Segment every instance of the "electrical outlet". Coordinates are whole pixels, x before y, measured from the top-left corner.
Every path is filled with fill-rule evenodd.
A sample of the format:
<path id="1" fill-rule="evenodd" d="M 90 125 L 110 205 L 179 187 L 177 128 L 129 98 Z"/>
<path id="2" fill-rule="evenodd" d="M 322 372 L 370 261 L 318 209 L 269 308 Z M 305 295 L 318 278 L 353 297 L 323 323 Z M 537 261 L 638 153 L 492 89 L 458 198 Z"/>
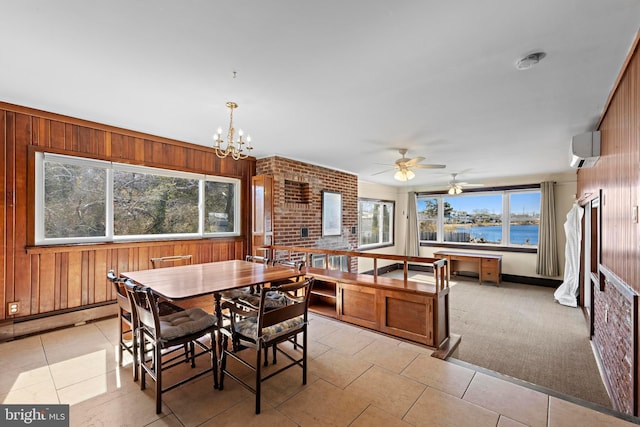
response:
<path id="1" fill-rule="evenodd" d="M 19 302 L 9 302 L 7 305 L 7 309 L 8 315 L 13 315 L 18 314 L 18 313 L 20 309 Z"/>

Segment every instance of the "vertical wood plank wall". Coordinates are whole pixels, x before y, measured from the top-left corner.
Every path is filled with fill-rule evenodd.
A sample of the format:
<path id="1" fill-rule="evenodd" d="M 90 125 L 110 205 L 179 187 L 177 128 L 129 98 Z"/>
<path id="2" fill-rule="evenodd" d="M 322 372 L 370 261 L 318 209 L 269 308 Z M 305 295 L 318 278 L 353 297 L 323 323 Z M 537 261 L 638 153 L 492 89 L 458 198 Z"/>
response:
<path id="1" fill-rule="evenodd" d="M 640 177 L 640 54 L 637 47 L 632 55 L 600 125 L 602 143 L 600 159 L 594 168 L 586 168 L 578 170 L 578 198 L 586 198 L 597 197 L 599 190 L 603 189 L 601 241 L 601 263 L 639 294 L 640 292 L 640 226 L 633 218 L 633 209 L 639 205 Z"/>
<path id="2" fill-rule="evenodd" d="M 250 205 L 251 178 L 255 173 L 255 158 L 237 161 L 217 158 L 210 148 L 153 136 L 0 102 L 0 147 L 2 205 L 0 211 L 0 235 L 4 248 L 0 253 L 2 272 L 0 276 L 0 320 L 37 315 L 102 303 L 113 299 L 110 285 L 106 278 L 107 270 L 127 271 L 151 268 L 149 258 L 177 254 L 193 254 L 195 263 L 244 258 L 250 247 L 251 210 Z M 33 247 L 33 159 L 35 151 L 47 151 L 64 154 L 241 179 L 241 233 L 240 237 L 189 240 L 38 247 Z M 7 303 L 12 301 L 20 302 L 20 312 L 15 316 L 8 316 Z"/>
<path id="3" fill-rule="evenodd" d="M 578 198 L 588 200 L 596 197 L 602 189 L 600 202 L 601 218 L 600 238 L 601 246 L 600 274 L 607 278 L 611 274 L 620 285 L 614 286 L 607 280 L 603 289 L 596 289 L 592 306 L 594 322 L 593 340 L 595 349 L 602 363 L 605 377 L 613 399 L 614 408 L 637 416 L 640 403 L 640 357 L 639 353 L 637 303 L 640 292 L 640 227 L 637 216 L 640 186 L 640 53 L 638 49 L 639 32 L 613 91 L 598 128 L 601 132 L 601 156 L 595 167 L 578 170 Z M 611 321 L 619 301 L 631 301 L 626 309 L 620 313 L 621 321 Z M 632 323 L 628 328 L 626 322 Z"/>

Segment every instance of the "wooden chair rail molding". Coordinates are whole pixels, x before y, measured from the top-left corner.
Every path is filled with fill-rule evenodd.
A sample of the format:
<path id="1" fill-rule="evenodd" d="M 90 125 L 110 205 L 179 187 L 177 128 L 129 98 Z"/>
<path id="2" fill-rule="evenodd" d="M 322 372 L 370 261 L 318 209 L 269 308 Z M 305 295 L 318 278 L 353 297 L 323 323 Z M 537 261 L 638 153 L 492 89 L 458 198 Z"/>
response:
<path id="1" fill-rule="evenodd" d="M 269 258 L 274 260 L 306 260 L 306 266 L 303 270 L 305 274 L 315 278 L 311 293 L 309 311 L 429 346 L 448 353 L 455 350 L 456 345 L 452 345 L 449 328 L 449 284 L 446 260 L 442 259 L 339 250 L 271 245 L 258 248 L 258 251 L 265 251 Z M 313 266 L 312 256 L 317 254 L 321 256 L 342 256 L 350 258 L 346 265 L 353 267 L 352 258 L 373 260 L 373 274 L 334 270 Z M 408 279 L 408 263 L 433 266 L 434 283 L 419 282 Z M 392 263 L 402 263 L 404 272 L 403 279 L 378 276 L 378 260 L 392 261 Z M 330 265 L 326 257 L 324 266 Z"/>

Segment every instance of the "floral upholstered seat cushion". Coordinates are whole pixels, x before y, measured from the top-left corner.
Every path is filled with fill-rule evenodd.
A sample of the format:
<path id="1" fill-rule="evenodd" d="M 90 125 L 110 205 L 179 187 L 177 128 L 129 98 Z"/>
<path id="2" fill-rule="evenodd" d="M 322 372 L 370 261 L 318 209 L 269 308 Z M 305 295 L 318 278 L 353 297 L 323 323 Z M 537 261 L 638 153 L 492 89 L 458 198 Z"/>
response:
<path id="1" fill-rule="evenodd" d="M 186 336 L 209 328 L 216 324 L 217 320 L 216 316 L 209 314 L 205 311 L 199 308 L 192 308 L 164 316 L 160 316 L 160 338 L 167 340 L 171 340 L 177 338 Z"/>
<path id="2" fill-rule="evenodd" d="M 269 340 L 280 335 L 282 335 L 294 329 L 300 328 L 304 323 L 304 316 L 298 316 L 287 320 L 268 327 L 263 328 L 263 337 L 265 340 Z M 249 317 L 235 323 L 235 332 L 254 341 L 256 341 L 258 337 L 257 317 Z"/>
<path id="3" fill-rule="evenodd" d="M 286 298 L 281 294 L 277 292 L 268 292 L 265 297 L 264 303 L 267 310 L 277 308 L 286 305 Z M 260 295 L 247 294 L 240 297 L 241 301 L 253 306 L 254 307 L 259 307 L 260 301 Z"/>

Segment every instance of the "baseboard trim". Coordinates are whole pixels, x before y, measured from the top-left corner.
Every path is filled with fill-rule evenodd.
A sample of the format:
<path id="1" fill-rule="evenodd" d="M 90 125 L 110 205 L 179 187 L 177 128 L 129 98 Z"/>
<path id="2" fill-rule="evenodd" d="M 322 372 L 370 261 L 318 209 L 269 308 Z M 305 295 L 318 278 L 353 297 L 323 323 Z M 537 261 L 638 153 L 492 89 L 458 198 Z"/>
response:
<path id="1" fill-rule="evenodd" d="M 117 305 L 115 301 L 92 306 L 41 315 L 37 315 L 16 319 L 9 319 L 0 323 L 0 342 L 10 341 L 14 339 L 42 333 L 75 325 L 110 317 L 117 315 Z"/>

